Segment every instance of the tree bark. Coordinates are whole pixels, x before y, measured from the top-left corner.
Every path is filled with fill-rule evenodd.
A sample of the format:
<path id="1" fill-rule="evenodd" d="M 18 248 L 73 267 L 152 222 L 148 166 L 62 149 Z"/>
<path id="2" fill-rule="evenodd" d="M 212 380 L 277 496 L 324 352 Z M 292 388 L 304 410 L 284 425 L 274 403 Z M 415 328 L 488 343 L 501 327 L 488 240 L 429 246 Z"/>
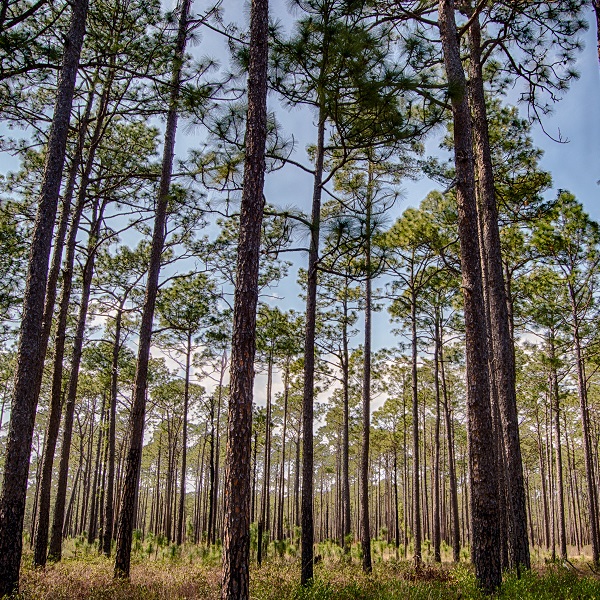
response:
<path id="1" fill-rule="evenodd" d="M 584 358 L 582 354 L 580 334 L 580 322 L 578 317 L 575 293 L 572 284 L 569 284 L 569 293 L 571 304 L 573 323 L 573 344 L 575 356 L 575 365 L 577 373 L 577 381 L 580 406 L 581 423 L 588 496 L 589 531 L 592 550 L 592 559 L 594 564 L 598 565 L 600 557 L 598 521 L 594 467 L 589 428 L 589 416 L 587 392 L 587 382 L 585 374 Z"/>
<path id="2" fill-rule="evenodd" d="M 56 444 L 59 432 L 63 393 L 63 377 L 67 322 L 69 316 L 74 264 L 80 221 L 87 202 L 87 191 L 97 149 L 101 136 L 110 88 L 107 82 L 104 88 L 97 114 L 96 123 L 85 164 L 67 239 L 67 249 L 63 265 L 62 286 L 57 319 L 53 363 L 53 371 L 51 391 L 51 402 L 46 441 L 46 448 L 44 453 L 39 510 L 34 553 L 34 565 L 45 566 L 47 557 L 47 552 L 52 474 Z M 45 314 L 52 322 L 52 313 L 49 306 L 50 289 L 47 294 Z M 90 93 L 86 110 L 88 119 L 93 105 L 93 93 Z"/>
<path id="3" fill-rule="evenodd" d="M 347 555 L 350 551 L 351 542 L 348 538 L 351 533 L 351 514 L 350 493 L 349 470 L 349 360 L 348 337 L 348 301 L 347 297 L 348 285 L 347 277 L 345 281 L 343 308 L 342 351 L 343 402 L 342 469 L 342 495 L 343 533 L 342 546 Z"/>
<path id="4" fill-rule="evenodd" d="M 88 6 L 88 0 L 76 0 L 72 6 L 72 14 L 65 42 L 65 52 L 60 73 L 39 201 L 32 237 L 20 333 L 8 436 L 6 444 L 2 491 L 0 499 L 0 596 L 18 591 L 20 565 L 22 550 L 22 535 L 28 472 L 37 402 L 40 388 L 47 341 L 42 335 L 44 330 L 44 304 L 47 286 L 48 264 L 64 163 L 72 103 L 81 50 L 83 43 Z"/>
<path id="5" fill-rule="evenodd" d="M 116 413 L 119 367 L 119 357 L 121 346 L 121 336 L 123 309 L 122 301 L 117 310 L 115 318 L 115 331 L 113 345 L 111 372 L 111 379 L 107 452 L 107 477 L 104 502 L 104 525 L 102 537 L 102 552 L 108 557 L 110 556 L 113 536 L 114 512 L 115 463 L 116 439 Z"/>
<path id="6" fill-rule="evenodd" d="M 466 82 L 462 65 L 452 0 L 439 0 L 439 24 L 453 115 L 457 200 L 465 323 L 467 376 L 467 404 L 469 448 L 471 540 L 472 557 L 478 582 L 485 591 L 491 592 L 500 586 L 501 582 L 496 474 L 494 445 L 488 442 L 492 437 L 492 426 L 488 369 L 487 342 L 478 231 L 471 121 L 467 99 Z"/>
<path id="7" fill-rule="evenodd" d="M 550 341 L 550 367 L 551 369 L 550 386 L 552 398 L 554 417 L 554 427 L 556 450 L 556 470 L 558 513 L 559 550 L 562 561 L 567 559 L 566 529 L 565 524 L 564 493 L 563 473 L 561 439 L 560 416 L 560 396 L 558 386 L 558 380 L 556 362 L 556 356 L 554 334 L 551 332 Z"/>
<path id="8" fill-rule="evenodd" d="M 518 569 L 522 567 L 530 569 L 530 558 L 527 531 L 526 503 L 516 401 L 514 351 L 513 341 L 511 337 L 505 285 L 503 271 L 493 170 L 491 155 L 481 60 L 481 34 L 479 16 L 472 20 L 469 31 L 470 65 L 469 97 L 472 117 L 474 148 L 480 195 L 479 209 L 481 213 L 483 248 L 482 256 L 486 264 L 487 288 L 492 346 L 491 358 L 496 382 L 503 440 L 508 506 L 507 514 L 509 567 Z"/>
<path id="9" fill-rule="evenodd" d="M 419 568 L 422 562 L 422 552 L 421 548 L 422 538 L 421 511 L 420 467 L 419 430 L 418 384 L 417 373 L 417 358 L 416 299 L 416 293 L 414 289 L 414 277 L 411 276 L 411 337 L 411 382 L 412 404 L 413 470 L 413 520 L 414 552 L 413 559 L 416 567 Z"/>
<path id="10" fill-rule="evenodd" d="M 441 534 L 440 523 L 441 519 L 440 508 L 440 424 L 441 417 L 440 408 L 439 359 L 439 319 L 436 308 L 435 320 L 434 360 L 434 383 L 436 402 L 436 408 L 434 442 L 434 450 L 435 454 L 434 458 L 433 491 L 433 536 L 434 558 L 434 562 L 441 562 Z"/>
<path id="11" fill-rule="evenodd" d="M 268 0 L 252 0 L 250 23 L 250 48 L 247 85 L 248 103 L 246 133 L 246 153 L 240 219 L 240 232 L 238 248 L 231 363 L 230 394 L 226 458 L 223 542 L 223 569 L 221 593 L 222 600 L 245 600 L 249 599 L 250 509 L 252 410 L 255 348 L 256 344 L 256 312 L 258 297 L 259 256 L 264 199 L 263 195 L 267 120 L 266 105 L 268 49 Z"/>
<path id="12" fill-rule="evenodd" d="M 87 256 L 83 271 L 83 284 L 76 328 L 65 407 L 62 444 L 56 495 L 48 555 L 48 559 L 54 561 L 61 561 L 68 473 L 71 445 L 73 422 L 79 375 L 80 364 L 82 355 L 86 321 L 90 296 L 94 265 L 98 242 L 98 236 L 103 219 L 103 213 L 106 203 L 102 201 L 102 205 L 95 211 L 89 235 Z"/>
<path id="13" fill-rule="evenodd" d="M 313 556 L 314 532 L 313 501 L 313 478 L 314 474 L 313 437 L 314 385 L 315 355 L 316 307 L 318 278 L 319 241 L 323 167 L 324 163 L 325 114 L 322 106 L 319 110 L 311 223 L 311 233 L 307 277 L 305 338 L 304 359 L 304 381 L 302 411 L 303 445 L 302 466 L 301 527 L 301 585 L 306 585 L 312 580 L 314 563 Z"/>
<path id="14" fill-rule="evenodd" d="M 371 268 L 371 199 L 372 190 L 368 189 L 367 193 L 365 217 L 365 268 L 366 272 L 365 287 L 364 332 L 363 383 L 362 396 L 363 422 L 361 460 L 361 524 L 362 568 L 365 573 L 370 573 L 372 569 L 369 506 L 369 480 L 370 423 L 371 369 L 371 325 L 372 297 L 371 281 L 372 277 Z M 369 188 L 371 187 L 371 168 L 369 168 Z"/>
<path id="15" fill-rule="evenodd" d="M 118 526 L 116 556 L 114 574 L 116 578 L 129 578 L 132 539 L 139 484 L 145 416 L 147 377 L 153 321 L 165 234 L 178 116 L 178 108 L 181 91 L 181 77 L 188 32 L 188 25 L 191 0 L 182 0 L 174 56 L 170 95 L 165 134 L 161 173 L 151 247 L 146 289 L 139 338 L 138 354 L 133 397 L 129 425 L 130 438 L 126 464 Z"/>
<path id="16" fill-rule="evenodd" d="M 189 393 L 190 366 L 192 350 L 191 346 L 192 344 L 191 333 L 188 333 L 186 356 L 184 391 L 183 423 L 182 426 L 182 455 L 180 485 L 180 491 L 176 540 L 177 545 L 182 545 L 185 534 L 185 506 L 186 484 L 187 458 L 187 439 L 188 417 Z"/>

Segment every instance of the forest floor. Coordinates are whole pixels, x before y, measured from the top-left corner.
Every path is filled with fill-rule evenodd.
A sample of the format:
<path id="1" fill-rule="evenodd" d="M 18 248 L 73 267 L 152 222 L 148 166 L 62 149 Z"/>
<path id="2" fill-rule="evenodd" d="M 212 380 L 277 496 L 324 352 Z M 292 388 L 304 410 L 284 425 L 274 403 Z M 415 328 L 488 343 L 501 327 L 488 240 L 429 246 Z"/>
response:
<path id="1" fill-rule="evenodd" d="M 113 561 L 100 556 L 91 548 L 81 544 L 73 550 L 65 552 L 66 558 L 60 563 L 47 566 L 45 570 L 32 569 L 30 555 L 24 555 L 20 599 L 28 600 L 219 600 L 220 562 L 216 551 L 209 552 L 197 547 L 185 548 L 182 554 L 174 547 L 168 547 L 155 554 L 141 551 L 134 554 L 130 581 L 113 581 Z M 426 565 L 417 573 L 409 561 L 384 560 L 384 553 L 375 554 L 373 573 L 368 576 L 363 574 L 357 557 L 343 560 L 324 546 L 322 555 L 324 559 L 315 566 L 315 583 L 307 589 L 299 586 L 299 560 L 292 556 L 270 558 L 260 567 L 251 567 L 251 598 L 258 600 L 385 600 L 481 599 L 485 597 L 478 591 L 472 570 L 466 560 L 458 564 Z M 567 567 L 538 560 L 534 569 L 518 578 L 510 573 L 505 575 L 502 590 L 492 597 L 500 599 L 571 600 L 600 599 L 600 577 L 590 570 L 587 562 L 580 560 Z"/>

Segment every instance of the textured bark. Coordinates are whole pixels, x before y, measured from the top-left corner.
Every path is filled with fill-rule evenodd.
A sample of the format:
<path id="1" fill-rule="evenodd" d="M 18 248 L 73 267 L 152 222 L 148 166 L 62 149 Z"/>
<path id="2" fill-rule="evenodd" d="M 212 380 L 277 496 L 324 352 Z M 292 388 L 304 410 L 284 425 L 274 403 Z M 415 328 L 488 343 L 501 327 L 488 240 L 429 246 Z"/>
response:
<path id="1" fill-rule="evenodd" d="M 441 533 L 440 524 L 441 520 L 440 499 L 440 422 L 441 418 L 439 374 L 439 317 L 436 310 L 435 318 L 434 363 L 434 383 L 436 403 L 436 416 L 434 438 L 434 463 L 433 486 L 433 535 L 434 561 L 441 562 Z"/>
<path id="2" fill-rule="evenodd" d="M 222 600 L 245 600 L 249 598 L 250 518 L 252 409 L 256 334 L 256 310 L 258 298 L 259 253 L 264 200 L 263 196 L 267 118 L 266 107 L 268 48 L 268 0 L 252 0 L 250 22 L 250 50 L 248 70 L 248 101 L 246 135 L 246 153 L 240 219 L 240 230 L 237 260 L 237 276 L 235 289 L 231 365 L 225 481 L 223 543 L 223 569 L 221 595 Z"/>
<path id="3" fill-rule="evenodd" d="M 413 286 L 411 292 L 411 372 L 412 409 L 413 469 L 413 504 L 412 508 L 413 512 L 413 520 L 414 554 L 413 559 L 416 567 L 419 568 L 422 562 L 422 552 L 421 548 L 422 540 L 421 505 L 420 464 L 419 435 L 419 413 L 418 394 L 417 361 L 418 360 L 417 349 L 416 308 L 416 294 Z M 414 286 L 414 277 L 411 276 L 411 285 Z"/>
<path id="4" fill-rule="evenodd" d="M 178 107 L 181 90 L 181 75 L 188 32 L 188 23 L 191 0 L 185 0 L 181 3 L 171 82 L 171 91 L 167 116 L 161 172 L 154 224 L 144 304 L 140 328 L 137 363 L 129 425 L 130 440 L 126 458 L 125 474 L 118 525 L 116 556 L 114 574 L 116 578 L 129 578 L 131 549 L 139 483 L 145 416 L 147 380 L 153 322 L 161 263 L 161 257 L 164 246 L 167 212 L 172 173 L 178 115 Z"/>
<path id="5" fill-rule="evenodd" d="M 88 544 L 93 544 L 96 538 L 98 531 L 99 496 L 98 489 L 100 478 L 100 470 L 101 460 L 102 442 L 104 438 L 105 426 L 106 393 L 103 398 L 97 437 L 97 441 L 95 462 L 94 471 L 91 494 L 91 506 L 88 530 Z"/>
<path id="6" fill-rule="evenodd" d="M 554 415 L 554 427 L 556 450 L 556 454 L 555 458 L 556 464 L 557 497 L 557 510 L 559 542 L 559 549 L 561 560 L 567 560 L 567 549 L 565 519 L 564 498 L 564 490 L 562 456 L 560 417 L 560 399 L 556 363 L 555 342 L 553 333 L 551 333 L 550 342 L 550 362 L 551 366 L 550 385 Z"/>
<path id="7" fill-rule="evenodd" d="M 314 472 L 313 435 L 314 385 L 315 353 L 316 306 L 317 295 L 319 242 L 323 166 L 324 156 L 325 116 L 321 108 L 319 112 L 311 222 L 311 236 L 308 261 L 304 361 L 304 380 L 302 410 L 303 444 L 302 468 L 301 521 L 301 584 L 305 585 L 312 581 L 314 562 L 313 555 L 314 533 L 313 500 L 313 478 Z"/>
<path id="8" fill-rule="evenodd" d="M 97 114 L 96 123 L 78 192 L 67 239 L 66 255 L 63 263 L 61 296 L 58 310 L 54 348 L 50 414 L 48 420 L 48 428 L 44 455 L 40 499 L 40 507 L 36 532 L 34 564 L 41 566 L 46 564 L 47 552 L 51 488 L 52 482 L 54 455 L 60 424 L 61 409 L 63 398 L 63 377 L 67 322 L 70 312 L 70 304 L 76 248 L 80 222 L 87 200 L 87 190 L 97 148 L 101 137 L 106 110 L 110 85 L 106 83 Z M 86 110 L 88 119 L 93 105 L 93 94 L 90 93 Z M 52 315 L 48 306 L 50 289 L 46 301 L 46 315 L 52 321 Z M 85 135 L 79 139 L 83 145 Z"/>
<path id="9" fill-rule="evenodd" d="M 491 156 L 481 61 L 481 35 L 479 17 L 474 17 L 469 30 L 470 62 L 470 74 L 469 90 L 473 127 L 474 148 L 480 195 L 479 209 L 481 214 L 483 257 L 486 265 L 487 295 L 489 305 L 492 367 L 496 383 L 503 441 L 508 506 L 507 513 L 509 568 L 530 567 L 530 557 L 527 530 L 526 502 L 519 432 L 515 384 L 514 343 L 511 336 L 503 269 L 492 161 Z"/>
<path id="10" fill-rule="evenodd" d="M 14 383 L 9 430 L 6 445 L 2 491 L 0 499 L 0 596 L 18 590 L 20 564 L 22 549 L 22 534 L 29 463 L 37 402 L 40 388 L 47 340 L 43 341 L 44 321 L 44 303 L 47 286 L 48 265 L 63 169 L 73 96 L 81 49 L 83 43 L 88 5 L 88 0 L 80 0 L 73 3 L 71 20 L 65 41 L 65 52 L 59 77 L 56 101 L 50 133 L 39 202 L 32 236 Z"/>
<path id="11" fill-rule="evenodd" d="M 264 544 L 263 539 L 264 532 L 269 530 L 269 523 L 270 475 L 271 435 L 271 414 L 272 406 L 271 402 L 272 384 L 273 354 L 273 347 L 271 343 L 268 359 L 268 365 L 266 401 L 265 438 L 263 465 L 263 482 L 261 496 L 261 502 L 257 533 L 257 564 L 261 566 L 263 553 L 265 553 L 268 545 L 268 538 Z"/>
<path id="12" fill-rule="evenodd" d="M 467 98 L 466 82 L 461 60 L 452 0 L 439 0 L 439 24 L 453 113 L 457 200 L 465 323 L 467 376 L 467 402 L 470 482 L 471 551 L 477 579 L 484 590 L 492 591 L 501 585 L 495 448 L 489 441 L 492 437 L 492 426 L 488 372 L 487 339 L 478 232 L 471 122 Z"/>
<path id="13" fill-rule="evenodd" d="M 73 423 L 81 359 L 83 350 L 84 335 L 96 253 L 98 233 L 102 223 L 105 204 L 103 204 L 98 211 L 93 220 L 89 236 L 86 262 L 83 271 L 83 287 L 82 291 L 71 360 L 70 373 L 65 406 L 65 411 L 58 480 L 48 555 L 48 560 L 59 561 L 62 555 L 62 545 L 67 487 Z"/>
<path id="14" fill-rule="evenodd" d="M 46 433 L 37 508 L 34 547 L 34 566 L 45 566 L 47 553 L 52 472 L 55 451 L 60 425 L 62 393 L 62 381 L 65 341 L 76 239 L 85 198 L 78 196 L 78 200 L 70 220 L 71 224 L 67 238 L 67 251 L 63 268 L 63 279 L 54 344 L 53 374 L 51 390 L 50 411 Z M 57 282 L 60 271 L 66 229 L 69 222 L 71 201 L 78 171 L 94 95 L 90 92 L 82 125 L 80 129 L 77 149 L 72 163 L 64 199 L 48 281 L 44 314 L 44 334 L 42 339 L 48 341 L 55 301 Z"/>
<path id="15" fill-rule="evenodd" d="M 600 555 L 595 475 L 593 456 L 591 444 L 587 390 L 587 382 L 581 346 L 580 322 L 577 312 L 577 303 L 573 285 L 569 283 L 569 295 L 571 303 L 573 323 L 573 344 L 575 356 L 575 365 L 577 373 L 577 382 L 580 407 L 581 424 L 588 497 L 589 532 L 592 549 L 592 560 L 595 565 L 599 565 Z"/>
<path id="16" fill-rule="evenodd" d="M 180 492 L 178 512 L 178 520 L 176 538 L 176 542 L 179 546 L 183 543 L 185 534 L 185 506 L 186 484 L 187 458 L 187 439 L 188 417 L 189 393 L 190 368 L 192 349 L 192 342 L 191 333 L 188 333 L 186 353 L 185 379 L 184 388 L 184 403 L 183 414 L 182 437 L 182 461 L 180 479 Z"/>
<path id="17" fill-rule="evenodd" d="M 370 423 L 371 377 L 371 313 L 372 309 L 371 268 L 371 190 L 367 190 L 365 222 L 365 260 L 366 278 L 365 282 L 364 335 L 363 387 L 362 394 L 363 423 L 361 457 L 361 526 L 362 568 L 365 573 L 370 573 L 372 569 L 369 506 L 369 480 Z M 371 169 L 369 169 L 369 184 L 371 181 Z"/>
<path id="18" fill-rule="evenodd" d="M 226 372 L 228 361 L 226 349 L 222 357 L 221 364 L 219 384 L 217 402 L 216 429 L 215 460 L 215 472 L 213 500 L 213 505 L 218 508 L 219 473 L 220 475 L 220 432 L 221 414 L 223 390 L 223 383 Z M 217 535 L 217 517 L 218 511 L 215 509 L 213 527 L 212 526 L 213 535 L 212 543 L 215 544 Z"/>
<path id="19" fill-rule="evenodd" d="M 115 333 L 114 337 L 111 370 L 111 383 L 109 407 L 109 421 L 107 447 L 107 478 L 105 492 L 103 514 L 104 526 L 102 532 L 102 552 L 108 557 L 110 557 L 113 534 L 114 513 L 113 515 L 115 472 L 116 420 L 116 412 L 119 366 L 119 357 L 121 345 L 121 336 L 123 309 L 123 301 L 118 308 L 115 318 Z"/>
<path id="20" fill-rule="evenodd" d="M 277 540 L 281 542 L 284 536 L 283 526 L 284 514 L 284 501 L 285 485 L 284 476 L 285 474 L 286 442 L 288 407 L 289 391 L 289 358 L 285 364 L 284 373 L 284 407 L 283 418 L 282 441 L 282 451 L 279 476 L 280 482 L 280 486 L 277 525 Z"/>
<path id="21" fill-rule="evenodd" d="M 345 282 L 343 308 L 342 355 L 343 399 L 343 428 L 342 451 L 342 504 L 343 526 L 343 537 L 342 544 L 345 553 L 349 553 L 351 545 L 346 538 L 351 534 L 351 515 L 350 492 L 349 467 L 349 367 L 348 328 L 348 304 L 347 297 L 348 283 L 346 278 Z"/>

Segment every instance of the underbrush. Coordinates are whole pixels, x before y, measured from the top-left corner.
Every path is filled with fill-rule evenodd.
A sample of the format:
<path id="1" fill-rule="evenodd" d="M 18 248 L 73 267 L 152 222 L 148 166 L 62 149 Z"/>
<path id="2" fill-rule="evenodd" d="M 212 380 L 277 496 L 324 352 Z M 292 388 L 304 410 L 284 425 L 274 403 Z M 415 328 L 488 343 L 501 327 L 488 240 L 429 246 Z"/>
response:
<path id="1" fill-rule="evenodd" d="M 98 555 L 93 547 L 67 547 L 66 557 L 61 563 L 48 565 L 45 569 L 33 569 L 29 555 L 23 562 L 20 600 L 217 600 L 219 596 L 220 564 L 218 548 L 210 550 L 191 545 L 173 550 L 170 546 L 157 544 L 160 550 L 143 548 L 133 556 L 130 581 L 113 581 L 113 561 Z M 478 590 L 473 571 L 468 563 L 433 565 L 427 564 L 417 571 L 410 561 L 392 559 L 375 561 L 372 574 L 364 575 L 359 564 L 360 548 L 353 548 L 351 553 L 345 555 L 331 544 L 319 546 L 321 560 L 315 567 L 315 579 L 312 585 L 304 588 L 299 585 L 299 560 L 288 553 L 273 552 L 260 568 L 254 564 L 251 568 L 251 597 L 256 600 L 481 600 L 486 597 Z M 547 563 L 517 578 L 513 573 L 506 573 L 501 591 L 493 595 L 493 599 L 544 600 L 591 600 L 600 598 L 600 580 L 582 563 L 577 563 L 576 568 L 566 567 L 553 563 Z M 387 555 L 382 547 L 379 556 Z"/>

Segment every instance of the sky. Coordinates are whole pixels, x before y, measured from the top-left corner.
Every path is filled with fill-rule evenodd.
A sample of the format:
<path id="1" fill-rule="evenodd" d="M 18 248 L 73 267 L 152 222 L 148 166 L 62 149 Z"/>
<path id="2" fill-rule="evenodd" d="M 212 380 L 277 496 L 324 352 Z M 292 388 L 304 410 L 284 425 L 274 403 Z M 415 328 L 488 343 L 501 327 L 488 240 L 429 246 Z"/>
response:
<path id="1" fill-rule="evenodd" d="M 545 151 L 540 166 L 552 174 L 554 187 L 547 193 L 552 197 L 559 188 L 573 192 L 593 218 L 600 221 L 600 96 L 600 71 L 596 49 L 595 27 L 591 27 L 584 37 L 585 48 L 578 56 L 576 66 L 581 75 L 580 79 L 573 82 L 570 89 L 555 107 L 554 113 L 544 119 L 544 127 L 550 136 L 563 138 L 568 143 L 557 143 L 544 133 L 538 124 L 533 127 L 534 143 Z M 280 206 L 293 206 L 308 212 L 312 193 L 311 176 L 291 166 L 267 176 L 265 190 L 268 202 Z M 269 97 L 269 108 L 277 112 L 278 119 L 288 134 L 293 134 L 297 144 L 294 159 L 308 164 L 306 147 L 314 142 L 316 128 L 314 115 L 307 111 L 281 109 L 272 93 Z M 303 303 L 299 296 L 300 290 L 295 282 L 297 267 L 306 265 L 306 254 L 294 254 L 295 262 L 291 275 L 275 290 L 275 294 L 286 298 L 276 302 L 282 307 L 303 310 Z M 422 176 L 418 181 L 405 181 L 403 197 L 396 207 L 395 219 L 407 206 L 416 206 L 432 190 L 439 186 Z M 214 32 L 203 32 L 197 44 L 189 50 L 197 57 L 210 56 L 219 58 L 225 68 L 228 64 L 227 51 L 222 39 Z M 398 340 L 392 335 L 387 312 L 375 313 L 373 326 L 375 349 L 396 344 Z M 248 4 L 242 0 L 227 0 L 223 5 L 225 22 L 235 21 L 242 26 L 249 20 Z M 203 136 L 198 130 L 189 131 L 183 125 L 178 131 L 177 154 L 183 159 L 190 148 L 197 147 Z M 290 14 L 286 0 L 271 0 L 271 17 L 280 21 L 286 31 L 290 31 L 295 15 Z M 12 158 L 0 155 L 0 173 L 16 169 L 19 163 Z M 426 148 L 428 154 L 439 154 L 440 133 L 429 138 Z M 209 4 L 208 0 L 196 0 L 195 11 L 200 14 Z M 257 397 L 260 401 L 264 388 L 262 377 L 257 377 Z M 509 98 L 518 98 L 518 89 L 509 93 Z M 0 122 L 0 135 L 5 132 Z"/>

